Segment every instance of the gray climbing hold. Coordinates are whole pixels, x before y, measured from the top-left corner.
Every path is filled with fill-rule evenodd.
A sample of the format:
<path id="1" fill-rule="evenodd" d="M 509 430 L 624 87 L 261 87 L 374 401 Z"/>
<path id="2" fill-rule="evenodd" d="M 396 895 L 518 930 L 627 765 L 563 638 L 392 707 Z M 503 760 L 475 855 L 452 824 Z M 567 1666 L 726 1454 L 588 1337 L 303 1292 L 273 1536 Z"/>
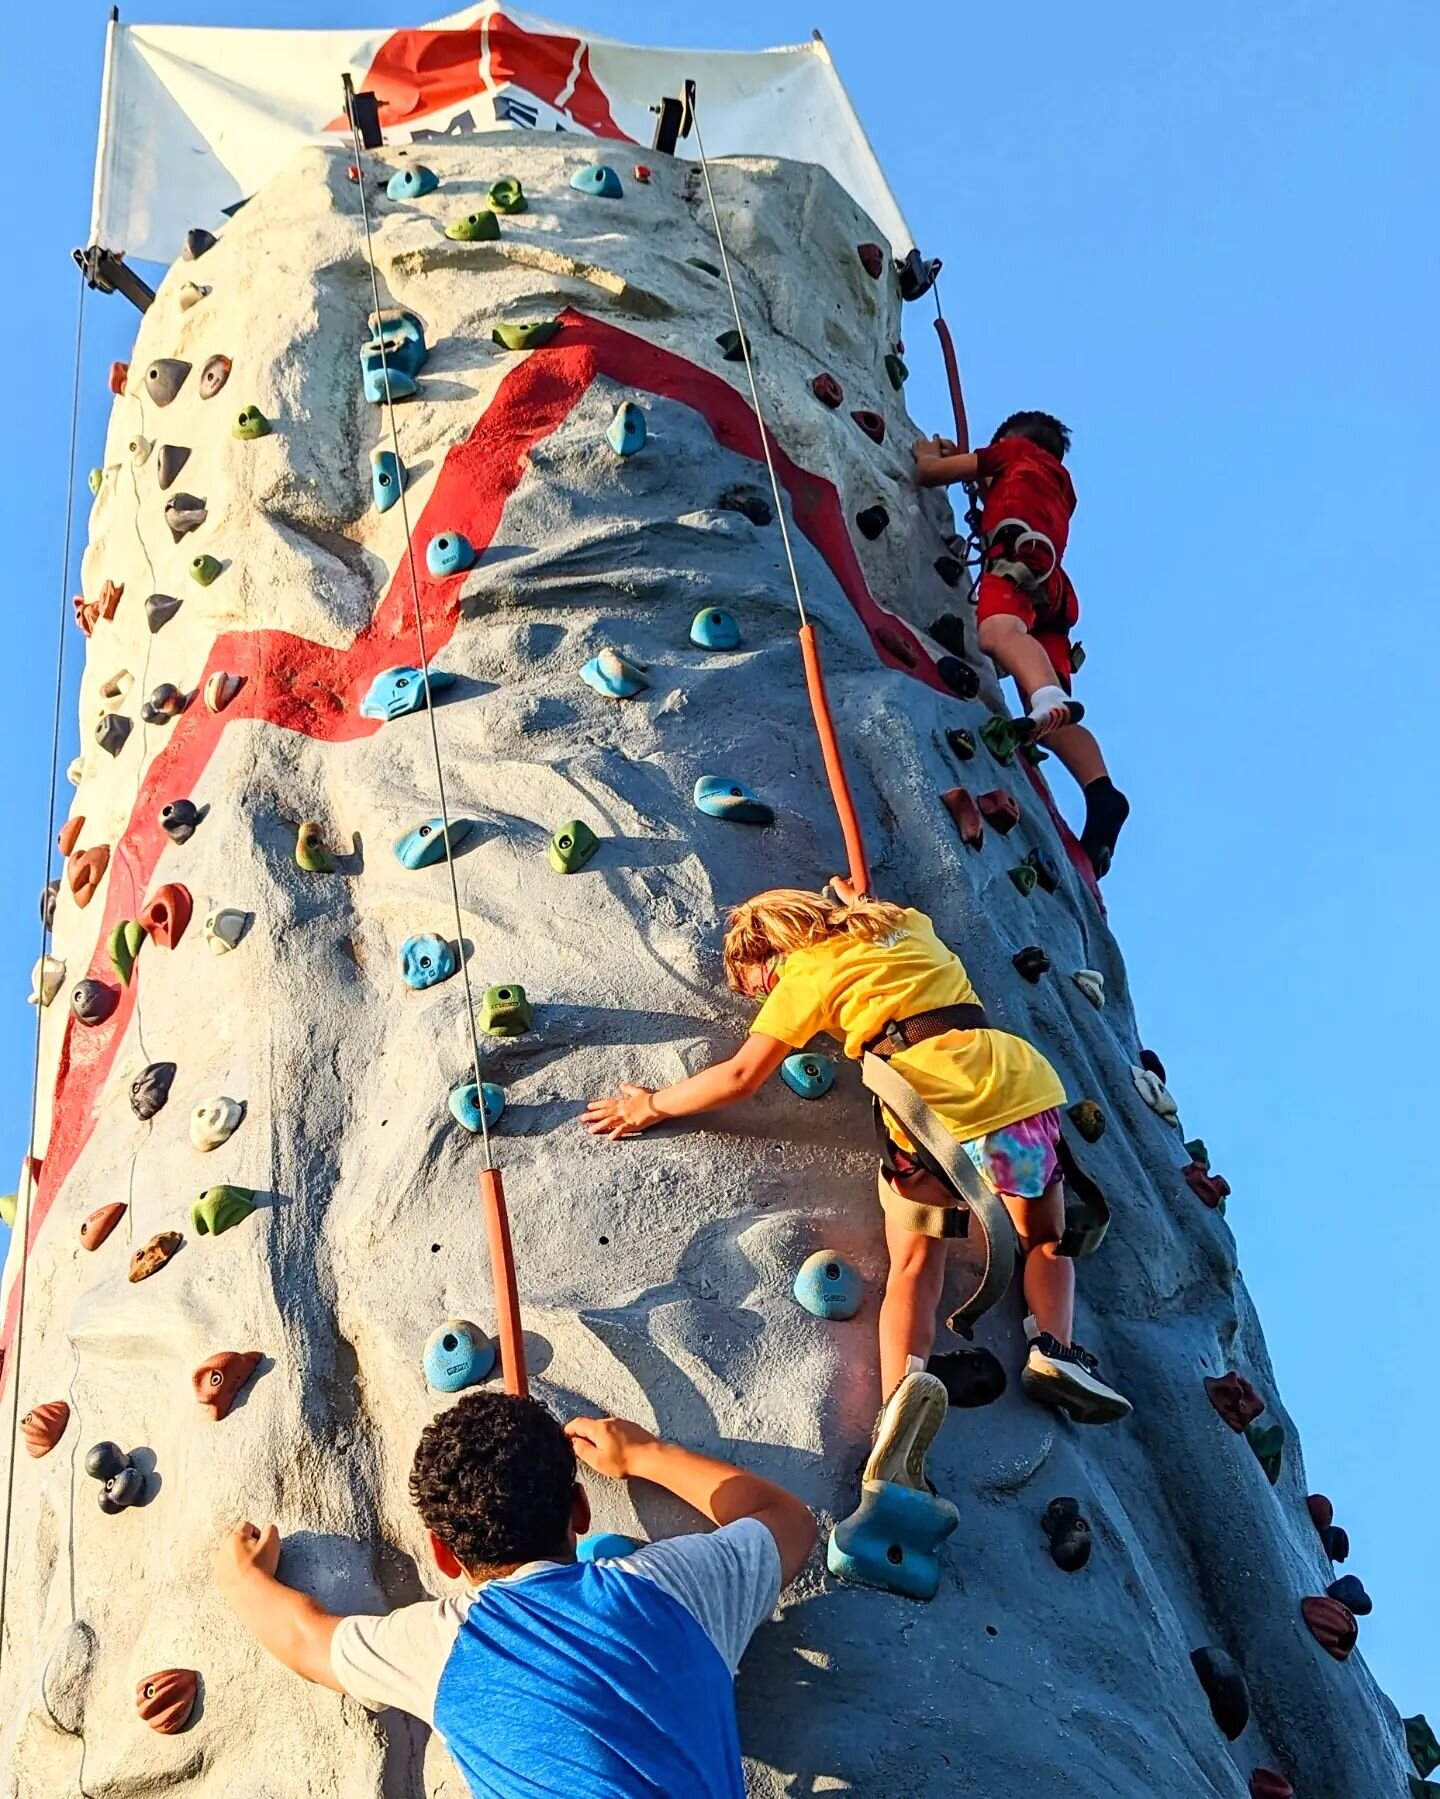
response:
<path id="1" fill-rule="evenodd" d="M 185 536 L 205 524 L 207 517 L 207 506 L 204 500 L 193 495 L 181 493 L 173 496 L 166 504 L 164 511 L 165 522 L 174 541 L 178 542 Z"/>
<path id="2" fill-rule="evenodd" d="M 199 822 L 199 810 L 190 799 L 180 799 L 168 803 L 160 810 L 159 819 L 161 827 L 174 843 L 183 844 L 193 836 Z"/>
<path id="3" fill-rule="evenodd" d="M 176 615 L 182 604 L 182 599 L 158 593 L 149 596 L 144 603 L 148 627 L 152 634 L 157 632 Z"/>
<path id="4" fill-rule="evenodd" d="M 178 1066 L 172 1062 L 149 1063 L 132 1082 L 130 1088 L 130 1103 L 137 1117 L 144 1121 L 153 1118 L 167 1103 Z"/>
<path id="5" fill-rule="evenodd" d="M 215 246 L 218 240 L 208 229 L 196 227 L 186 232 L 182 250 L 182 257 L 188 261 L 197 260 Z"/>
<path id="6" fill-rule="evenodd" d="M 1131 1065 L 1132 1082 L 1143 1100 L 1166 1124 L 1178 1127 L 1178 1106 L 1162 1079 L 1151 1070 L 1139 1065 Z"/>
<path id="7" fill-rule="evenodd" d="M 222 954 L 234 949 L 242 939 L 250 921 L 250 913 L 234 908 L 220 908 L 205 919 L 204 930 L 205 939 L 213 953 Z"/>
<path id="8" fill-rule="evenodd" d="M 203 366 L 199 380 L 199 390 L 202 399 L 209 399 L 218 394 L 225 385 L 232 370 L 232 362 L 229 357 L 217 353 L 209 358 Z"/>
<path id="9" fill-rule="evenodd" d="M 1097 971 L 1089 969 L 1078 969 L 1073 972 L 1072 979 L 1074 984 L 1097 1009 L 1103 1008 L 1105 1003 L 1104 976 Z"/>
<path id="10" fill-rule="evenodd" d="M 156 457 L 156 468 L 159 487 L 163 492 L 170 488 L 191 456 L 190 448 L 162 443 Z"/>
<path id="11" fill-rule="evenodd" d="M 146 391 L 154 404 L 162 408 L 172 403 L 179 393 L 191 371 L 192 364 L 182 360 L 170 358 L 161 358 L 151 363 L 146 370 L 145 381 Z"/>
<path id="12" fill-rule="evenodd" d="M 111 1016 L 119 1001 L 118 991 L 95 979 L 86 977 L 71 990 L 71 1010 L 77 1022 L 87 1026 L 98 1026 Z"/>
<path id="13" fill-rule="evenodd" d="M 53 929 L 55 911 L 61 882 L 56 878 L 47 883 L 42 890 L 39 905 L 40 915 L 46 931 Z"/>
<path id="14" fill-rule="evenodd" d="M 718 279 L 723 278 L 723 270 L 718 265 L 704 258 L 695 256 L 685 258 L 685 264 Z"/>
<path id="15" fill-rule="evenodd" d="M 132 721 L 124 714 L 107 712 L 101 714 L 96 724 L 95 731 L 96 740 L 102 749 L 112 756 L 118 756 L 124 747 L 132 728 Z"/>

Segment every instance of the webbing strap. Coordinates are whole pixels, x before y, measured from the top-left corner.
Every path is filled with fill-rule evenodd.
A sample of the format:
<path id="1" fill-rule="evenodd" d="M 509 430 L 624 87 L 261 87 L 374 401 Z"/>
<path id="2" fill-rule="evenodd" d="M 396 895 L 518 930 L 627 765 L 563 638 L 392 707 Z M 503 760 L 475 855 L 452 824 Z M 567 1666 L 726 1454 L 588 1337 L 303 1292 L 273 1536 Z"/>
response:
<path id="1" fill-rule="evenodd" d="M 969 1338 L 977 1321 L 1006 1295 L 1014 1277 L 1016 1234 L 1003 1204 L 985 1185 L 961 1145 L 906 1079 L 884 1060 L 867 1052 L 861 1062 L 862 1081 L 913 1140 L 924 1148 L 965 1203 L 985 1242 L 985 1264 L 975 1291 L 950 1315 L 950 1328 Z"/>
<path id="2" fill-rule="evenodd" d="M 882 1170 L 877 1178 L 880 1203 L 885 1215 L 902 1230 L 938 1239 L 957 1239 L 969 1236 L 968 1225 L 970 1214 L 967 1208 L 959 1205 L 942 1206 L 924 1204 L 907 1199 L 896 1191 Z"/>

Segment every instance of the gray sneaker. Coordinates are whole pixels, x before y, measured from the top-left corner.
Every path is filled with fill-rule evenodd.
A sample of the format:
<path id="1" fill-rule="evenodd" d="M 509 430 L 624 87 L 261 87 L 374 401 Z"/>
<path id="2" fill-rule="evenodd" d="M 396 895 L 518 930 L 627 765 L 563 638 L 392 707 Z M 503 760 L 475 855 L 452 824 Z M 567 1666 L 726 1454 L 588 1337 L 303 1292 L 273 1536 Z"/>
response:
<path id="1" fill-rule="evenodd" d="M 877 1426 L 875 1439 L 861 1478 L 865 1481 L 882 1481 L 926 1491 L 932 1490 L 925 1473 L 925 1457 L 947 1415 L 949 1400 L 943 1381 L 917 1367 L 906 1374 L 883 1408 Z"/>
<path id="2" fill-rule="evenodd" d="M 1043 1330 L 1031 1342 L 1021 1381 L 1027 1393 L 1038 1402 L 1066 1412 L 1076 1424 L 1112 1423 L 1132 1413 L 1132 1403 L 1100 1378 L 1097 1359 L 1078 1345 L 1063 1345 Z"/>

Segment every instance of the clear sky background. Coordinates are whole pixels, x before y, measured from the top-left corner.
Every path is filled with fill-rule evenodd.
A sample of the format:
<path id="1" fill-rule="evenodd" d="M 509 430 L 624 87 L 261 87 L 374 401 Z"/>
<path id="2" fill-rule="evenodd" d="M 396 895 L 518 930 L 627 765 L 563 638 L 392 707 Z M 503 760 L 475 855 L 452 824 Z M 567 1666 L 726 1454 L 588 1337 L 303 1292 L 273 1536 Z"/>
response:
<path id="1" fill-rule="evenodd" d="M 1429 1504 L 1437 1487 L 1436 1185 L 1434 736 L 1437 719 L 1437 95 L 1440 13 L 1433 0 L 1214 0 L 1185 8 L 1138 0 L 1032 0 L 1022 8 L 913 0 L 743 0 L 678 16 L 659 0 L 556 0 L 537 9 L 618 38 L 740 47 L 799 41 L 821 27 L 921 245 L 948 262 L 943 286 L 977 436 L 1019 405 L 1052 409 L 1074 427 L 1073 472 L 1081 499 L 1069 560 L 1085 610 L 1083 695 L 1135 811 L 1106 892 L 1149 1042 L 1163 1055 L 1189 1131 L 1204 1135 L 1235 1192 L 1228 1211 L 1314 1487 L 1332 1495 L 1377 1610 L 1362 1626 L 1362 1653 L 1403 1712 L 1440 1713 L 1440 1574 Z M 86 232 L 105 5 L 18 6 L 6 28 L 12 224 L 7 362 L 10 701 L 0 714 L 0 916 L 0 1171 L 24 1153 L 34 1018 L 24 1001 L 37 942 L 57 614 L 74 588 L 89 499 L 83 481 L 103 442 L 109 361 L 127 357 L 136 319 L 122 299 L 90 297 L 73 569 L 60 570 L 76 276 L 68 254 Z M 241 25 L 410 26 L 433 16 L 414 0 L 148 0 L 137 20 Z M 910 410 L 929 430 L 951 428 L 928 302 L 909 313 Z M 79 746 L 73 702 L 66 710 L 61 769 Z M 72 694 L 84 645 L 66 625 Z"/>

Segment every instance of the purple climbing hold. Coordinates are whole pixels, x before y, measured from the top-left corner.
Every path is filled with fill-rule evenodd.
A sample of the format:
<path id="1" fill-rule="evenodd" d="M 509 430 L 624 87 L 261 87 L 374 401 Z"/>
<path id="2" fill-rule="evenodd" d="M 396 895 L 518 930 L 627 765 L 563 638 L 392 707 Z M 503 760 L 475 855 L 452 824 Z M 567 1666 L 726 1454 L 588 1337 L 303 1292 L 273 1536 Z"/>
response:
<path id="1" fill-rule="evenodd" d="M 865 435 L 878 445 L 884 442 L 886 429 L 884 417 L 877 412 L 869 409 L 852 410 L 851 417 Z"/>
<path id="2" fill-rule="evenodd" d="M 812 391 L 817 399 L 828 408 L 837 409 L 843 404 L 844 394 L 840 383 L 834 375 L 828 372 L 822 372 L 813 378 L 811 384 Z"/>
<path id="3" fill-rule="evenodd" d="M 166 444 L 160 446 L 156 455 L 156 468 L 159 487 L 163 492 L 170 488 L 189 459 L 191 453 L 190 448 Z"/>
<path id="4" fill-rule="evenodd" d="M 865 272 L 874 279 L 878 279 L 884 270 L 886 258 L 884 249 L 878 243 L 866 242 L 857 246 L 857 255 Z"/>

